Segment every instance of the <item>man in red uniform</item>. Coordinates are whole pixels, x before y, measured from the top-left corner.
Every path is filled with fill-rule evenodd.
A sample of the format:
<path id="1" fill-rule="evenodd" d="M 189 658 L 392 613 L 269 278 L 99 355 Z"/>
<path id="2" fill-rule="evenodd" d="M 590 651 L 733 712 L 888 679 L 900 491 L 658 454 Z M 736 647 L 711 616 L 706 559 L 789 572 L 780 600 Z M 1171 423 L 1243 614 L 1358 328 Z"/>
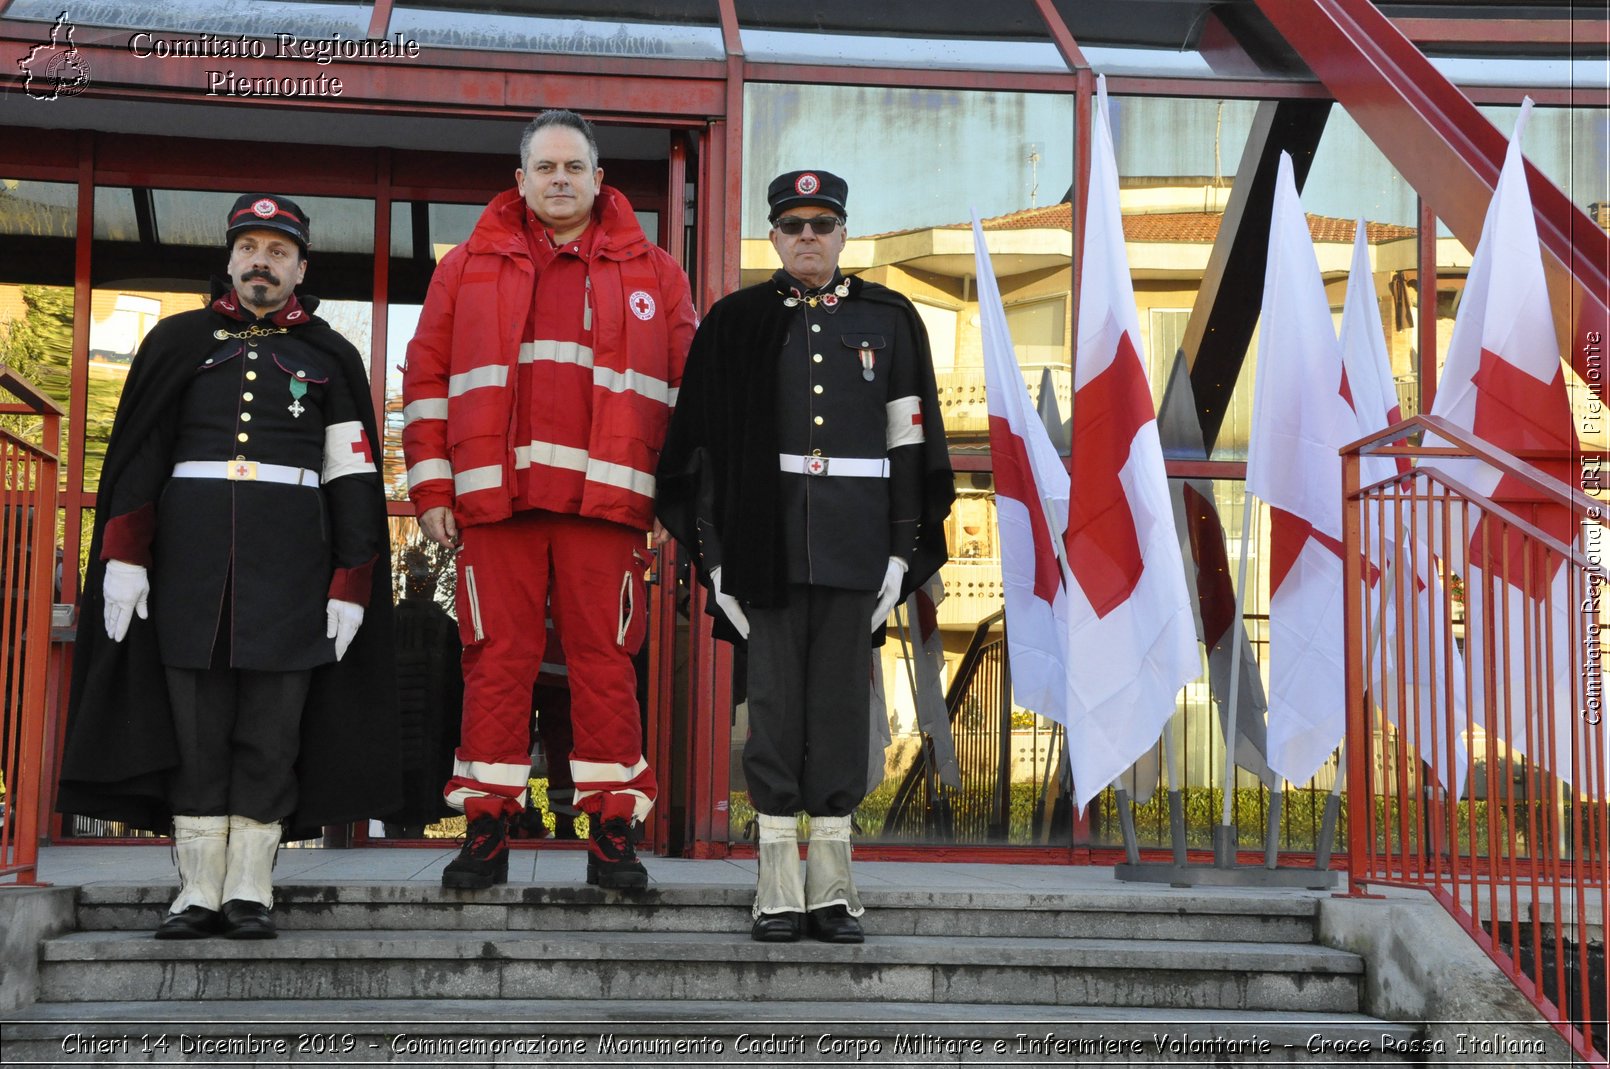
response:
<path id="1" fill-rule="evenodd" d="M 405 448 L 410 492 L 427 537 L 459 549 L 457 598 L 465 683 L 462 737 L 445 797 L 469 818 L 465 847 L 443 873 L 444 887 L 481 889 L 507 879 L 507 821 L 524 806 L 529 774 L 530 703 L 545 644 L 544 609 L 550 603 L 569 666 L 573 706 L 576 806 L 591 817 L 588 882 L 615 889 L 642 888 L 648 877 L 634 850 L 635 827 L 652 807 L 657 785 L 644 757 L 629 636 L 647 609 L 637 551 L 653 518 L 654 473 L 695 323 L 687 278 L 671 258 L 645 237 L 625 196 L 605 185 L 590 124 L 571 111 L 541 113 L 524 131 L 515 187 L 490 202 L 469 239 L 446 256 L 435 273 L 404 372 Z"/>

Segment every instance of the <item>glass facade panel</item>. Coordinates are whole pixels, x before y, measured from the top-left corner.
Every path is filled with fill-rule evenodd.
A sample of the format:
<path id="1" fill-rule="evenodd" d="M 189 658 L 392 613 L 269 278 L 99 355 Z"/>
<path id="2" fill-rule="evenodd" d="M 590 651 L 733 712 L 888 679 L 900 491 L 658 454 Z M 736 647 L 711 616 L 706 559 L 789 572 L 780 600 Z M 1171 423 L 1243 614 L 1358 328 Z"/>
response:
<path id="1" fill-rule="evenodd" d="M 735 7 L 747 59 L 757 62 L 806 63 L 861 66 L 1066 73 L 1068 66 L 1052 42 L 1037 9 L 1027 0 L 1007 0 L 984 7 L 954 6 L 941 10 L 900 5 L 840 5 L 812 8 L 754 0 L 738 0 Z"/>
<path id="2" fill-rule="evenodd" d="M 14 368 L 68 412 L 72 377 L 73 289 L 78 194 L 75 185 L 3 178 L 0 182 L 0 361 Z M 65 489 L 75 430 L 69 417 L 63 416 L 60 433 L 61 484 Z M 13 417 L 2 417 L 11 428 L 33 438 L 39 434 L 39 421 Z"/>
<path id="3" fill-rule="evenodd" d="M 274 35 L 294 33 L 301 40 L 339 36 L 361 42 L 368 30 L 372 5 L 368 3 L 328 2 L 321 0 L 290 0 L 266 6 L 247 0 L 187 0 L 183 3 L 148 3 L 131 5 L 114 0 L 90 0 L 70 6 L 70 20 L 77 25 L 129 28 L 150 39 L 135 47 L 156 49 L 155 31 L 189 34 L 211 33 L 238 40 L 242 38 L 265 38 L 262 55 L 273 57 L 279 45 Z M 63 4 L 56 0 L 15 0 L 6 10 L 6 18 L 53 22 L 63 15 Z"/>
<path id="4" fill-rule="evenodd" d="M 384 438 L 382 474 L 388 498 L 399 502 L 408 500 L 406 470 L 402 449 L 403 410 L 402 375 L 408 344 L 415 332 L 431 276 L 440 258 L 469 236 L 485 205 L 397 201 L 393 203 L 390 241 L 391 263 L 389 274 L 385 402 L 383 408 Z"/>
<path id="5" fill-rule="evenodd" d="M 923 39 L 761 30 L 750 29 L 743 32 L 747 60 L 762 62 L 963 70 L 982 70 L 1063 73 L 1069 68 L 1052 43 Z"/>
<path id="6" fill-rule="evenodd" d="M 586 17 L 515 14 L 502 11 L 450 9 L 400 5 L 393 11 L 390 27 L 393 33 L 426 46 L 518 52 L 607 56 L 638 59 L 721 59 L 725 53 L 719 25 L 679 24 Z"/>
<path id="7" fill-rule="evenodd" d="M 14 237 L 72 239 L 77 232 L 77 189 L 69 183 L 40 182 L 12 179 L 0 179 L 0 236 Z"/>

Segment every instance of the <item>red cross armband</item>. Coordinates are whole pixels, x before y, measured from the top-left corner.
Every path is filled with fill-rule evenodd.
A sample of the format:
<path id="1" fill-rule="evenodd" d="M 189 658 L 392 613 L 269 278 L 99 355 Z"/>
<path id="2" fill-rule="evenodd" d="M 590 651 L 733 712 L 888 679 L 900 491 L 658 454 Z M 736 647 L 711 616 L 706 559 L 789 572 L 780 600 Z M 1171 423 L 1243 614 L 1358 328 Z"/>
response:
<path id="1" fill-rule="evenodd" d="M 373 449 L 362 424 L 356 420 L 332 424 L 326 427 L 323 468 L 321 481 L 326 484 L 336 479 L 350 475 L 377 472 Z"/>

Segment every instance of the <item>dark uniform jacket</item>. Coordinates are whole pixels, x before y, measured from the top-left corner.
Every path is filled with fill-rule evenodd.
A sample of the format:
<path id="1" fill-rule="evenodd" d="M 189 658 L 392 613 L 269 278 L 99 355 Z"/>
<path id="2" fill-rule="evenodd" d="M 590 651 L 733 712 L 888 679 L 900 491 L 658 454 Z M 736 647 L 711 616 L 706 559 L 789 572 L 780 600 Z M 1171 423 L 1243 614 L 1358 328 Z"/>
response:
<path id="1" fill-rule="evenodd" d="M 299 803 L 290 823 L 317 835 L 317 825 L 388 814 L 397 804 L 389 544 L 379 473 L 370 469 L 377 434 L 365 371 L 355 349 L 314 313 L 316 298 L 294 300 L 268 320 L 253 321 L 228 292 L 208 307 L 159 322 L 141 347 L 125 384 L 103 468 L 74 654 L 73 684 L 58 809 L 161 831 L 167 827 L 166 779 L 177 763 L 163 667 L 203 668 L 213 664 L 260 670 L 313 669 L 298 763 Z M 150 620 L 133 619 L 123 643 L 112 643 L 102 627 L 104 556 L 149 567 Z M 170 476 L 176 463 L 237 461 L 305 469 L 321 478 L 322 486 Z M 326 635 L 325 606 L 331 596 L 367 606 L 363 622 L 341 663 Z"/>
<path id="2" fill-rule="evenodd" d="M 658 517 L 669 532 L 696 554 L 702 578 L 720 565 L 723 591 L 753 606 L 781 606 L 791 582 L 872 591 L 879 589 L 891 554 L 908 560 L 903 596 L 932 576 L 948 557 L 943 526 L 955 492 L 926 334 L 910 302 L 887 287 L 850 277 L 844 298 L 785 304 L 799 285 L 781 270 L 771 279 L 728 296 L 711 308 L 696 334 L 658 473 Z M 887 478 L 834 474 L 836 460 L 890 464 Z M 719 637 L 736 639 L 724 615 L 711 609 Z M 780 456 L 792 456 L 805 471 L 784 472 Z"/>

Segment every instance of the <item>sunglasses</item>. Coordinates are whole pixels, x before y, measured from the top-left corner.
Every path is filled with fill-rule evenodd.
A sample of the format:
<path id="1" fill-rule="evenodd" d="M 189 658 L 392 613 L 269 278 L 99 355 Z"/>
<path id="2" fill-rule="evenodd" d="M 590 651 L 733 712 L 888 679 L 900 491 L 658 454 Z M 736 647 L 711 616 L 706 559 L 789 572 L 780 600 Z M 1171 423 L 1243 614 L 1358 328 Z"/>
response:
<path id="1" fill-rule="evenodd" d="M 828 236 L 839 226 L 841 221 L 836 215 L 814 217 L 782 216 L 774 221 L 773 226 L 784 235 L 799 236 L 808 225 L 816 236 Z"/>

